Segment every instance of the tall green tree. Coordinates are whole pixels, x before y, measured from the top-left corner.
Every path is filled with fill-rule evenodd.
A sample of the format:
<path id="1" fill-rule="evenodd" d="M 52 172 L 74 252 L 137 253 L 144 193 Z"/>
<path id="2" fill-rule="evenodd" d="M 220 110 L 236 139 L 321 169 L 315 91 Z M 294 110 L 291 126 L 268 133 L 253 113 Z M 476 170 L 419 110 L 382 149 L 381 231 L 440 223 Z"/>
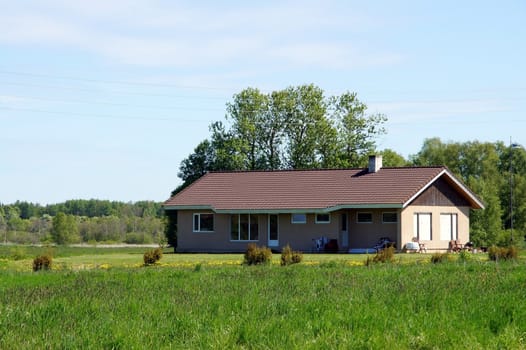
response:
<path id="1" fill-rule="evenodd" d="M 356 93 L 346 92 L 339 96 L 333 96 L 330 100 L 330 104 L 333 111 L 333 115 L 339 134 L 339 138 L 340 156 L 345 167 L 355 167 L 360 166 L 363 159 L 375 149 L 375 145 L 374 138 L 386 132 L 383 125 L 387 120 L 386 116 L 379 113 L 367 114 L 367 105 L 359 100 Z"/>
<path id="2" fill-rule="evenodd" d="M 311 84 L 292 87 L 266 94 L 254 88 L 248 88 L 233 96 L 232 102 L 227 103 L 226 122 L 218 121 L 210 125 L 211 137 L 201 142 L 191 155 L 182 161 L 179 174 L 184 183 L 172 193 L 172 195 L 197 179 L 208 171 L 229 170 L 335 168 L 364 165 L 367 154 L 375 149 L 375 138 L 385 132 L 383 125 L 386 119 L 382 114 L 368 114 L 366 105 L 359 101 L 355 93 L 345 93 L 340 96 L 327 97 L 322 89 Z"/>
<path id="3" fill-rule="evenodd" d="M 67 215 L 61 212 L 53 218 L 52 223 L 52 228 L 51 232 L 52 238 L 54 242 L 61 245 L 64 244 L 76 243 L 80 240 L 79 235 L 78 228 L 75 216 L 71 215 Z"/>

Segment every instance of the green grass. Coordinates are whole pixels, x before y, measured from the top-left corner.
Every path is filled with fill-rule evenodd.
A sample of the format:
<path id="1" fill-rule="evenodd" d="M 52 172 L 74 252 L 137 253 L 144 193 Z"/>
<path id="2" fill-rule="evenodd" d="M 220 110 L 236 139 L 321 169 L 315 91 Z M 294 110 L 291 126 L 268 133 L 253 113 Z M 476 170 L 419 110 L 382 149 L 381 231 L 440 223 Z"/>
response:
<path id="1" fill-rule="evenodd" d="M 493 264 L 478 254 L 476 260 L 465 263 L 454 261 L 438 264 L 429 264 L 430 255 L 397 255 L 397 263 L 368 266 L 354 266 L 365 261 L 365 256 L 349 255 L 305 255 L 304 263 L 287 267 L 274 266 L 240 267 L 242 255 L 192 254 L 166 254 L 158 267 L 124 267 L 123 261 L 141 263 L 144 249 L 97 254 L 85 251 L 58 258 L 64 265 L 62 270 L 38 273 L 19 271 L 11 266 L 0 273 L 0 348 L 19 349 L 50 348 L 122 349 L 155 348 L 231 348 L 268 349 L 281 348 L 304 349 L 334 348 L 445 349 L 517 349 L 526 347 L 526 272 L 524 261 Z M 67 269 L 80 262 L 95 265 L 91 270 Z M 99 263 L 109 265 L 110 269 L 96 268 Z M 102 260 L 92 261 L 97 255 Z"/>

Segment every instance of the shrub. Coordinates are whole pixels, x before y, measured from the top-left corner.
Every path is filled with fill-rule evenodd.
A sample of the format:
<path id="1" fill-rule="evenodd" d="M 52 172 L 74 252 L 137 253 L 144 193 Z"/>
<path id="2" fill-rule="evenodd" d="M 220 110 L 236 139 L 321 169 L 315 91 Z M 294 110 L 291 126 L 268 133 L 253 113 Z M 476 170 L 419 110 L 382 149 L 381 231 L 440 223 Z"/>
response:
<path id="1" fill-rule="evenodd" d="M 247 245 L 247 250 L 244 256 L 244 264 L 249 265 L 256 265 L 270 263 L 272 257 L 272 253 L 270 249 L 266 247 L 257 247 L 254 243 Z"/>
<path id="2" fill-rule="evenodd" d="M 293 264 L 300 263 L 301 262 L 303 258 L 303 254 L 301 252 L 297 251 L 292 251 L 292 250 L 289 244 L 288 244 L 282 249 L 281 260 L 281 266 L 285 266 Z"/>
<path id="3" fill-rule="evenodd" d="M 447 253 L 434 253 L 431 257 L 431 262 L 435 264 L 445 262 L 449 260 L 449 254 Z"/>
<path id="4" fill-rule="evenodd" d="M 34 258 L 33 263 L 33 271 L 48 270 L 50 270 L 52 266 L 52 256 L 50 255 L 41 255 Z"/>
<path id="5" fill-rule="evenodd" d="M 381 262 L 379 263 L 392 262 L 394 259 L 394 248 L 392 245 L 391 247 L 385 248 L 377 252 L 372 261 L 376 263 Z"/>
<path id="6" fill-rule="evenodd" d="M 459 254 L 459 261 L 462 262 L 466 262 L 471 260 L 472 259 L 472 255 L 469 251 L 464 249 L 465 250 L 461 250 Z"/>
<path id="7" fill-rule="evenodd" d="M 155 248 L 157 249 L 150 250 L 144 253 L 143 257 L 144 265 L 146 266 L 155 264 L 158 261 L 162 258 L 163 254 L 162 249 L 160 248 Z"/>
<path id="8" fill-rule="evenodd" d="M 488 253 L 489 259 L 493 261 L 504 260 L 515 260 L 517 259 L 518 251 L 516 247 L 515 246 L 505 247 L 499 247 L 493 246 L 488 249 Z"/>

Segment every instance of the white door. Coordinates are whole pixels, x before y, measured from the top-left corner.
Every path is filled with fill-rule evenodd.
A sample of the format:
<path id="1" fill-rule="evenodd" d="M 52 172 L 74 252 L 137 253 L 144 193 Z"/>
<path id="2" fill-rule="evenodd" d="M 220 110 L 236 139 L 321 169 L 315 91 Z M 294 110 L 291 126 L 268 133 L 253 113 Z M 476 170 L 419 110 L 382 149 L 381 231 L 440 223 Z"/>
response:
<path id="1" fill-rule="evenodd" d="M 348 223 L 347 215 L 346 213 L 342 213 L 340 216 L 340 232 L 342 241 L 341 242 L 342 247 L 348 247 L 349 245 Z"/>
<path id="2" fill-rule="evenodd" d="M 278 223 L 279 216 L 276 214 L 269 214 L 268 217 L 268 246 L 271 247 L 275 247 L 279 246 L 279 221 Z"/>

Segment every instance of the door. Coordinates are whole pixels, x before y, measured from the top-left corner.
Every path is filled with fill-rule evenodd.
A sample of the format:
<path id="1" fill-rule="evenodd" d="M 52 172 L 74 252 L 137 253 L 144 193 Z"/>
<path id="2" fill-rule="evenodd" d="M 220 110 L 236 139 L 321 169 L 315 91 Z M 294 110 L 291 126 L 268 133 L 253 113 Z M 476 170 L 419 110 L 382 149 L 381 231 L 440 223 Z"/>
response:
<path id="1" fill-rule="evenodd" d="M 340 225 L 341 243 L 342 247 L 348 247 L 349 245 L 348 223 L 348 218 L 347 213 L 342 213 L 340 216 Z"/>
<path id="2" fill-rule="evenodd" d="M 269 214 L 268 217 L 268 246 L 271 247 L 275 247 L 279 246 L 279 224 L 278 220 L 279 216 L 276 214 Z"/>

